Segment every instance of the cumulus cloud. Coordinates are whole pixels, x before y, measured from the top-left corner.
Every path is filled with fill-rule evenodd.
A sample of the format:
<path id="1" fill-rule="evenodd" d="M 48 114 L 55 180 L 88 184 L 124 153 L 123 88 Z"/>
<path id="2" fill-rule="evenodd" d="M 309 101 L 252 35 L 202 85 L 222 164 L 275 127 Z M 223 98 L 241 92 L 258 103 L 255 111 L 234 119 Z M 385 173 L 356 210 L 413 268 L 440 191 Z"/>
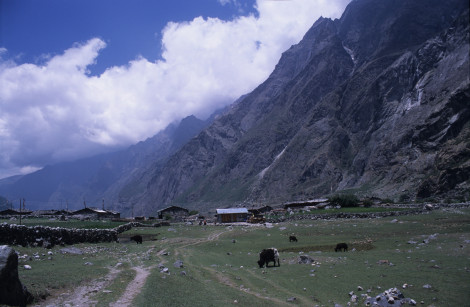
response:
<path id="1" fill-rule="evenodd" d="M 162 60 L 151 62 L 142 57 L 134 59 L 124 66 L 109 67 L 102 75 L 91 76 L 86 68 L 99 60 L 99 53 L 107 44 L 97 37 L 73 46 L 59 55 L 53 56 L 43 64 L 16 64 L 1 57 L 8 50 L 0 49 L 0 177 L 35 170 L 49 163 L 73 159 L 119 147 L 127 146 L 153 135 L 170 123 L 192 114 L 201 117 L 207 116 L 217 108 L 225 106 L 244 94 L 249 92 L 266 79 L 279 59 L 282 52 L 298 41 L 319 16 L 339 17 L 348 1 L 304 0 L 278 1 L 258 0 L 256 4 L 258 15 L 238 17 L 230 21 L 198 17 L 188 22 L 168 23 L 162 33 Z M 231 0 L 218 0 L 222 4 L 228 4 Z"/>

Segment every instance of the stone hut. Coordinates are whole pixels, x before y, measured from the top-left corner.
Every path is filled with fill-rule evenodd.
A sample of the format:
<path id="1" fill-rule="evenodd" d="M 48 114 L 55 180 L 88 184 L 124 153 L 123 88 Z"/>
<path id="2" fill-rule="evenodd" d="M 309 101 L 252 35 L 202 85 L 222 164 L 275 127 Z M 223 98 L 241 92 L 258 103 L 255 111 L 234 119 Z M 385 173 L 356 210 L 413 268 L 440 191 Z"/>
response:
<path id="1" fill-rule="evenodd" d="M 20 212 L 19 210 L 7 209 L 5 210 L 0 211 L 0 216 L 17 216 L 21 214 L 22 215 L 29 215 L 33 212 L 28 210 L 23 210 Z"/>
<path id="2" fill-rule="evenodd" d="M 171 206 L 169 207 L 168 207 L 158 211 L 158 218 L 161 219 L 171 218 L 174 219 L 182 219 L 188 216 L 189 216 L 189 211 L 188 209 L 176 206 Z"/>
<path id="3" fill-rule="evenodd" d="M 323 203 L 328 202 L 328 199 L 311 199 L 313 200 L 297 201 L 286 203 L 283 205 L 284 209 L 288 210 L 289 209 L 293 210 L 298 209 L 302 209 L 300 208 L 315 206 Z"/>
<path id="4" fill-rule="evenodd" d="M 93 219 L 103 219 L 120 218 L 120 213 L 105 210 L 94 208 L 85 208 L 73 212 L 72 215 L 75 217 L 79 217 Z"/>

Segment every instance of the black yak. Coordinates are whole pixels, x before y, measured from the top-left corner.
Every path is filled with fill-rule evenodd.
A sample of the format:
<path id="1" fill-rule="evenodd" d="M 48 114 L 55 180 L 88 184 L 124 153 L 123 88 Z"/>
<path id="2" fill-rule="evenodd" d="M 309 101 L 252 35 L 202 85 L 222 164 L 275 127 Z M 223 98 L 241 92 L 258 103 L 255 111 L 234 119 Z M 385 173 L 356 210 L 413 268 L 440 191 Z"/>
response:
<path id="1" fill-rule="evenodd" d="M 130 238 L 131 241 L 135 241 L 138 245 L 140 243 L 141 245 L 143 240 L 141 235 L 135 235 Z"/>
<path id="2" fill-rule="evenodd" d="M 279 267 L 280 265 L 279 254 L 277 249 L 275 248 L 271 248 L 269 249 L 263 249 L 260 253 L 260 259 L 258 262 L 259 268 L 263 268 L 266 263 L 266 267 L 268 267 L 268 263 L 270 262 L 274 262 L 274 266 L 276 266 L 276 261 Z"/>
<path id="3" fill-rule="evenodd" d="M 347 252 L 348 250 L 348 245 L 345 243 L 339 243 L 336 245 L 335 252 L 342 251 Z"/>
<path id="4" fill-rule="evenodd" d="M 293 235 L 289 236 L 289 242 L 293 242 L 291 241 L 297 242 L 298 241 L 296 237 L 297 236 L 291 236 Z"/>

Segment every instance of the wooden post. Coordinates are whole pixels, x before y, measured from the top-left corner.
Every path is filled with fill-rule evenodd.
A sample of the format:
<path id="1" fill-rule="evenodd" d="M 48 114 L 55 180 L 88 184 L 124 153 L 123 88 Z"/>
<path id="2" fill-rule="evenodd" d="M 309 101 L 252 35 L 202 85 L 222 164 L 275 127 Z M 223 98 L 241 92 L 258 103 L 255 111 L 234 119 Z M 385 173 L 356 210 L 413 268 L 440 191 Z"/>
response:
<path id="1" fill-rule="evenodd" d="M 19 216 L 20 221 L 20 225 L 22 225 L 22 206 L 21 197 L 20 199 L 20 218 Z"/>

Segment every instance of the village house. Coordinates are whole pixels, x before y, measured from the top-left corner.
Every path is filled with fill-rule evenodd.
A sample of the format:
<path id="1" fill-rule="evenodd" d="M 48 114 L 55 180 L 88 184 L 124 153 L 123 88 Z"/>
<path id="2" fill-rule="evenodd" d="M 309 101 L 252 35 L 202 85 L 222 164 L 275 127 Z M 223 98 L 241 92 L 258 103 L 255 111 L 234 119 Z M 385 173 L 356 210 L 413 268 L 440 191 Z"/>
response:
<path id="1" fill-rule="evenodd" d="M 181 207 L 175 206 L 171 206 L 166 208 L 165 208 L 158 211 L 158 218 L 161 219 L 182 219 L 188 216 L 189 216 L 189 210 Z"/>
<path id="2" fill-rule="evenodd" d="M 266 206 L 268 205 L 262 207 L 249 209 L 247 210 L 255 216 L 264 214 L 273 210 L 274 209 L 270 206 Z"/>
<path id="3" fill-rule="evenodd" d="M 120 218 L 120 213 L 111 211 L 94 208 L 85 208 L 73 212 L 71 216 L 78 218 L 98 219 L 102 219 Z"/>
<path id="4" fill-rule="evenodd" d="M 21 212 L 18 210 L 11 209 L 8 209 L 0 211 L 0 216 L 17 216 L 21 214 L 22 215 L 29 215 L 33 212 L 32 211 L 26 210 L 22 210 Z"/>
<path id="5" fill-rule="evenodd" d="M 46 216 L 53 217 L 67 216 L 73 213 L 71 211 L 63 210 L 56 210 L 52 209 L 54 210 L 39 210 L 33 211 L 31 215 L 36 217 L 43 216 L 48 217 Z"/>
<path id="6" fill-rule="evenodd" d="M 283 207 L 287 210 L 290 209 L 292 210 L 297 209 L 301 209 L 307 207 L 312 207 L 320 205 L 328 202 L 328 199 L 311 199 L 313 200 L 297 201 L 286 203 L 285 203 Z"/>
<path id="7" fill-rule="evenodd" d="M 216 209 L 216 214 L 218 224 L 219 223 L 223 223 L 242 222 L 246 222 L 249 216 L 251 216 L 251 215 L 246 208 L 230 208 L 226 209 Z"/>

